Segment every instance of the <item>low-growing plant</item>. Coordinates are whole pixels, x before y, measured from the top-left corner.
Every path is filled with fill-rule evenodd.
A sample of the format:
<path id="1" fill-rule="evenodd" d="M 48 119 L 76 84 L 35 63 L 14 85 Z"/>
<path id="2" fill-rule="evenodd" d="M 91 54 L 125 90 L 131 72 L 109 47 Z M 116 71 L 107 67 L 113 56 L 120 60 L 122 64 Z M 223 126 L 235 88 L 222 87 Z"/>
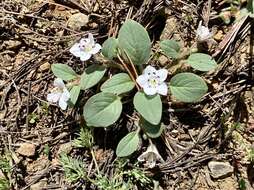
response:
<path id="1" fill-rule="evenodd" d="M 77 102 L 82 91 L 86 91 L 91 88 L 97 85 L 96 93 L 87 100 L 83 108 L 83 117 L 87 126 L 92 127 L 110 127 L 120 118 L 123 108 L 129 106 L 129 104 L 123 104 L 123 99 L 133 102 L 134 107 L 138 114 L 135 118 L 135 125 L 136 130 L 129 133 L 119 142 L 116 151 L 117 157 L 125 157 L 130 155 L 138 149 L 142 138 L 141 131 L 149 138 L 150 148 L 145 156 L 143 155 L 141 160 L 148 161 L 149 166 L 154 166 L 159 154 L 151 139 L 159 137 L 162 133 L 164 128 L 162 121 L 162 114 L 165 108 L 163 102 L 171 101 L 179 101 L 187 103 L 198 102 L 207 93 L 208 89 L 206 82 L 199 76 L 193 73 L 196 71 L 203 72 L 214 70 L 217 65 L 216 61 L 209 55 L 197 52 L 191 53 L 187 56 L 182 56 L 182 48 L 178 42 L 174 40 L 163 40 L 158 43 L 160 48 L 159 52 L 165 55 L 176 63 L 185 63 L 191 71 L 191 67 L 194 72 L 183 72 L 168 76 L 168 68 L 157 68 L 151 65 L 153 57 L 152 44 L 148 33 L 142 25 L 132 20 L 128 20 L 123 23 L 117 38 L 112 37 L 107 39 L 102 46 L 95 42 L 92 33 L 85 38 L 74 44 L 70 51 L 74 56 L 78 57 L 83 61 L 87 61 L 92 55 L 98 53 L 101 48 L 103 57 L 109 61 L 99 63 L 87 62 L 87 66 L 83 72 L 78 74 L 69 66 L 65 64 L 53 64 L 51 68 L 56 78 L 54 82 L 55 89 L 50 93 L 47 98 L 49 102 L 56 103 L 64 110 L 69 106 L 78 106 Z M 88 146 L 83 137 L 87 135 L 86 131 L 83 131 L 75 142 L 79 146 Z M 205 28 L 201 28 L 199 34 L 201 38 L 211 37 L 209 30 Z"/>
<path id="2" fill-rule="evenodd" d="M 0 172 L 2 172 L 7 177 L 1 176 L 0 177 L 0 190 L 9 190 L 10 188 L 10 183 L 8 179 L 6 178 L 10 176 L 11 171 L 11 167 L 8 156 L 6 155 L 1 157 L 0 158 Z"/>
<path id="3" fill-rule="evenodd" d="M 0 177 L 0 190 L 9 190 L 10 188 L 9 181 L 7 179 L 3 178 Z"/>
<path id="4" fill-rule="evenodd" d="M 75 147 L 82 148 L 91 148 L 93 144 L 93 137 L 91 132 L 92 131 L 87 128 L 82 127 L 80 133 L 78 134 L 79 136 L 78 138 L 74 139 L 73 143 Z"/>
<path id="5" fill-rule="evenodd" d="M 68 156 L 64 153 L 63 152 L 60 156 L 60 162 L 64 170 L 64 173 L 66 178 L 68 182 L 76 182 L 76 181 L 84 179 L 86 177 L 86 173 L 84 165 L 82 161 L 77 159 L 72 158 Z"/>

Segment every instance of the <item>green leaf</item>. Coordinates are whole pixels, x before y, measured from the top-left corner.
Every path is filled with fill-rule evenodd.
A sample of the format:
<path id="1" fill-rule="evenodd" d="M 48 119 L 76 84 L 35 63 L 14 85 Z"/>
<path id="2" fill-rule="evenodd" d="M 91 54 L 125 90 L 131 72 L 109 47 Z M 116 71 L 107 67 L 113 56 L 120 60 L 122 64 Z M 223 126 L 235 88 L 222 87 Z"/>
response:
<path id="1" fill-rule="evenodd" d="M 134 88 L 135 84 L 131 79 L 128 74 L 124 73 L 120 73 L 115 75 L 114 76 L 103 83 L 101 87 L 101 91 L 104 92 L 110 92 L 118 95 L 123 93 L 131 91 Z"/>
<path id="2" fill-rule="evenodd" d="M 158 125 L 160 122 L 162 114 L 162 103 L 159 95 L 149 96 L 146 95 L 142 92 L 137 92 L 134 97 L 134 106 L 137 111 L 149 122 L 154 125 Z"/>
<path id="3" fill-rule="evenodd" d="M 170 80 L 170 84 L 169 87 L 173 96 L 178 100 L 184 102 L 195 102 L 197 101 L 207 92 L 208 88 L 206 84 L 202 78 L 192 73 L 181 73 L 176 75 Z"/>
<path id="4" fill-rule="evenodd" d="M 99 127 L 107 127 L 111 125 L 118 120 L 122 111 L 122 104 L 119 97 L 111 93 L 107 93 L 101 92 L 91 97 L 85 104 L 83 114 L 88 126 Z"/>
<path id="5" fill-rule="evenodd" d="M 160 136 L 162 133 L 165 127 L 164 128 L 163 124 L 160 123 L 159 125 L 154 125 L 150 123 L 143 118 L 142 117 L 139 124 L 140 126 L 144 131 L 147 136 L 151 138 L 156 138 L 160 137 Z"/>
<path id="6" fill-rule="evenodd" d="M 71 88 L 70 95 L 70 103 L 73 105 L 75 105 L 78 99 L 80 92 L 81 88 L 80 90 L 80 86 L 74 86 Z"/>
<path id="7" fill-rule="evenodd" d="M 125 157 L 130 155 L 138 149 L 139 141 L 139 136 L 137 132 L 135 131 L 133 132 L 131 132 L 128 134 L 123 138 L 122 138 L 117 147 L 116 152 L 117 156 L 120 157 Z"/>
<path id="8" fill-rule="evenodd" d="M 57 77 L 62 79 L 63 80 L 67 81 L 72 80 L 78 77 L 78 76 L 73 69 L 69 66 L 65 64 L 53 64 L 51 67 L 53 74 Z"/>
<path id="9" fill-rule="evenodd" d="M 106 57 L 111 60 L 116 57 L 117 57 L 117 56 L 118 40 L 112 37 L 110 38 L 109 38 L 103 43 L 102 48 L 102 54 Z"/>
<path id="10" fill-rule="evenodd" d="M 122 26 L 120 29 L 118 37 L 119 47 L 128 55 L 131 60 L 135 65 L 139 65 L 143 64 L 147 62 L 150 56 L 151 50 L 151 42 L 148 34 L 144 27 L 140 24 L 135 21 L 131 20 L 127 20 Z"/>
<path id="11" fill-rule="evenodd" d="M 177 59 L 179 55 L 180 50 L 180 46 L 179 43 L 174 40 L 162 40 L 164 41 L 160 42 L 160 47 L 164 54 L 169 57 L 172 58 Z"/>
<path id="12" fill-rule="evenodd" d="M 96 65 L 92 65 L 88 67 L 81 76 L 80 86 L 82 90 L 85 90 L 94 86 L 95 85 L 101 80 L 104 75 L 106 71 L 106 68 L 102 66 Z"/>
<path id="13" fill-rule="evenodd" d="M 202 71 L 209 71 L 215 69 L 217 66 L 217 64 L 215 60 L 209 55 L 202 53 L 193 53 L 188 57 L 187 62 L 190 66 L 197 70 Z"/>
<path id="14" fill-rule="evenodd" d="M 248 11 L 252 14 L 254 14 L 254 0 L 248 0 L 247 7 Z"/>

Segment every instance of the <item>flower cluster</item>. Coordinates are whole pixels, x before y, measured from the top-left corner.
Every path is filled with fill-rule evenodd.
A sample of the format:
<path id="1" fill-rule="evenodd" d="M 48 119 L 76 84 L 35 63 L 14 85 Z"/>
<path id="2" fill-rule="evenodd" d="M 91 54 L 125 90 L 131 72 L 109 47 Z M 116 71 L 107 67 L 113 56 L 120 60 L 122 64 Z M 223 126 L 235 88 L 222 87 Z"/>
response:
<path id="1" fill-rule="evenodd" d="M 202 42 L 203 41 L 205 41 L 211 38 L 212 36 L 212 32 L 209 31 L 209 28 L 202 25 L 202 22 L 200 22 L 196 32 L 197 38 L 198 40 Z"/>
<path id="2" fill-rule="evenodd" d="M 163 162 L 164 162 L 163 158 L 161 156 L 158 151 L 156 147 L 153 143 L 150 143 L 150 144 L 145 152 L 141 154 L 138 158 L 138 161 L 141 162 L 145 162 L 148 167 L 150 168 L 154 168 L 156 164 L 156 161 Z"/>
<path id="3" fill-rule="evenodd" d="M 62 79 L 58 78 L 56 78 L 54 82 L 54 85 L 55 87 L 50 94 L 47 95 L 47 100 L 52 103 L 57 103 L 57 101 L 59 106 L 62 110 L 66 110 L 67 106 L 67 103 L 70 97 L 70 94 L 65 85 Z"/>
<path id="4" fill-rule="evenodd" d="M 81 61 L 86 61 L 90 59 L 92 55 L 97 54 L 101 49 L 102 48 L 100 44 L 97 43 L 96 44 L 93 36 L 90 32 L 88 35 L 88 38 L 82 38 L 79 43 L 75 43 L 71 48 L 70 51 L 74 56 L 79 57 Z"/>
<path id="5" fill-rule="evenodd" d="M 82 38 L 79 43 L 75 43 L 70 49 L 70 51 L 74 56 L 79 57 L 81 61 L 85 61 L 91 58 L 91 56 L 99 52 L 101 48 L 102 48 L 100 44 L 96 43 L 95 42 L 93 35 L 89 33 L 87 38 Z M 53 103 L 57 103 L 57 101 L 59 106 L 62 110 L 66 110 L 68 103 L 69 98 L 70 100 L 70 93 L 66 87 L 62 79 L 58 78 L 54 80 L 54 85 L 55 87 L 50 94 L 47 95 L 47 98 L 48 102 Z"/>
<path id="6" fill-rule="evenodd" d="M 165 96 L 165 94 L 166 96 L 168 91 L 168 87 L 167 85 L 164 81 L 166 80 L 168 72 L 166 69 L 161 69 L 157 70 L 153 67 L 151 66 L 147 66 L 144 71 L 142 75 L 139 76 L 136 80 L 138 84 L 142 87 L 146 95 L 154 95 L 157 93 Z"/>

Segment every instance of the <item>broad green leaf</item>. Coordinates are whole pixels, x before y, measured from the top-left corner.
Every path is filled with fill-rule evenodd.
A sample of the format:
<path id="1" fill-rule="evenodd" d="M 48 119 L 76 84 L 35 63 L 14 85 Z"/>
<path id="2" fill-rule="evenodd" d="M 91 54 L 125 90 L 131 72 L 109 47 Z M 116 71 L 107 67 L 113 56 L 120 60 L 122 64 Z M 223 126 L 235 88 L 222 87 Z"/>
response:
<path id="1" fill-rule="evenodd" d="M 167 56 L 171 58 L 177 59 L 179 55 L 180 50 L 180 46 L 179 43 L 174 40 L 164 40 L 160 42 L 160 47 L 163 53 Z"/>
<path id="2" fill-rule="evenodd" d="M 106 57 L 111 60 L 116 57 L 117 57 L 117 56 L 118 40 L 112 37 L 110 38 L 109 38 L 103 43 L 102 48 L 102 54 Z"/>
<path id="3" fill-rule="evenodd" d="M 130 155 L 138 149 L 139 143 L 139 136 L 137 132 L 135 131 L 133 132 L 131 132 L 128 134 L 123 138 L 122 138 L 117 147 L 116 152 L 117 156 L 120 157 L 125 157 Z"/>
<path id="4" fill-rule="evenodd" d="M 145 93 L 141 92 L 137 92 L 134 97 L 134 106 L 137 111 L 149 122 L 154 125 L 158 125 L 160 123 L 162 115 L 162 103 L 159 95 L 158 94 L 153 96 L 147 96 Z"/>
<path id="5" fill-rule="evenodd" d="M 119 97 L 118 96 L 111 93 L 107 93 L 101 92 L 91 97 L 85 104 L 83 114 L 87 124 L 87 126 L 100 127 L 107 127 L 111 125 L 118 120 L 122 111 L 122 104 Z"/>
<path id="6" fill-rule="evenodd" d="M 80 86 L 74 86 L 71 88 L 70 95 L 70 103 L 73 105 L 75 105 L 79 96 L 80 92 Z"/>
<path id="7" fill-rule="evenodd" d="M 217 66 L 217 64 L 215 60 L 209 55 L 202 53 L 193 53 L 188 57 L 187 62 L 190 66 L 197 70 L 202 71 L 209 71 L 215 69 Z"/>
<path id="8" fill-rule="evenodd" d="M 162 133 L 165 127 L 164 128 L 163 124 L 160 123 L 159 125 L 154 125 L 145 120 L 146 119 L 141 118 L 139 125 L 140 125 L 140 126 L 144 131 L 147 136 L 151 138 L 156 138 L 160 137 L 160 136 Z"/>
<path id="9" fill-rule="evenodd" d="M 62 79 L 63 80 L 67 81 L 72 80 L 78 77 L 78 76 L 73 69 L 69 66 L 65 64 L 53 64 L 51 67 L 53 74 L 57 77 Z"/>
<path id="10" fill-rule="evenodd" d="M 92 87 L 98 83 L 102 78 L 104 75 L 106 71 L 106 68 L 102 66 L 98 65 L 92 65 L 88 67 L 81 76 L 81 78 L 80 85 L 82 90 L 85 90 Z"/>
<path id="11" fill-rule="evenodd" d="M 139 65 L 143 64 L 147 62 L 150 56 L 151 50 L 151 42 L 148 34 L 144 27 L 140 24 L 133 20 L 127 20 L 122 26 L 120 29 L 118 37 L 119 46 L 123 52 L 124 51 L 128 55 L 131 60 L 135 65 Z"/>
<path id="12" fill-rule="evenodd" d="M 131 79 L 128 74 L 124 73 L 120 73 L 115 75 L 114 76 L 103 83 L 101 87 L 101 91 L 104 92 L 110 92 L 118 95 L 123 93 L 131 91 L 134 88 L 135 84 Z"/>
<path id="13" fill-rule="evenodd" d="M 202 78 L 192 73 L 181 73 L 176 75 L 170 80 L 170 84 L 169 87 L 173 96 L 178 100 L 184 102 L 195 102 L 197 101 L 207 92 L 208 88 L 206 84 Z"/>

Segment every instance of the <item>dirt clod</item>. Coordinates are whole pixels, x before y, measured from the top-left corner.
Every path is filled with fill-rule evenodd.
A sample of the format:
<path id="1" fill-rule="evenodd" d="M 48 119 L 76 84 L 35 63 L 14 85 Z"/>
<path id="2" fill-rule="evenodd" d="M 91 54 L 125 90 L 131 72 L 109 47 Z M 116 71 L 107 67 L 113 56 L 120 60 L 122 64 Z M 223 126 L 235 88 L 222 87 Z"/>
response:
<path id="1" fill-rule="evenodd" d="M 30 157 L 35 155 L 35 148 L 36 148 L 34 144 L 26 143 L 22 143 L 18 149 L 17 148 L 16 152 L 23 156 L 25 156 Z"/>

